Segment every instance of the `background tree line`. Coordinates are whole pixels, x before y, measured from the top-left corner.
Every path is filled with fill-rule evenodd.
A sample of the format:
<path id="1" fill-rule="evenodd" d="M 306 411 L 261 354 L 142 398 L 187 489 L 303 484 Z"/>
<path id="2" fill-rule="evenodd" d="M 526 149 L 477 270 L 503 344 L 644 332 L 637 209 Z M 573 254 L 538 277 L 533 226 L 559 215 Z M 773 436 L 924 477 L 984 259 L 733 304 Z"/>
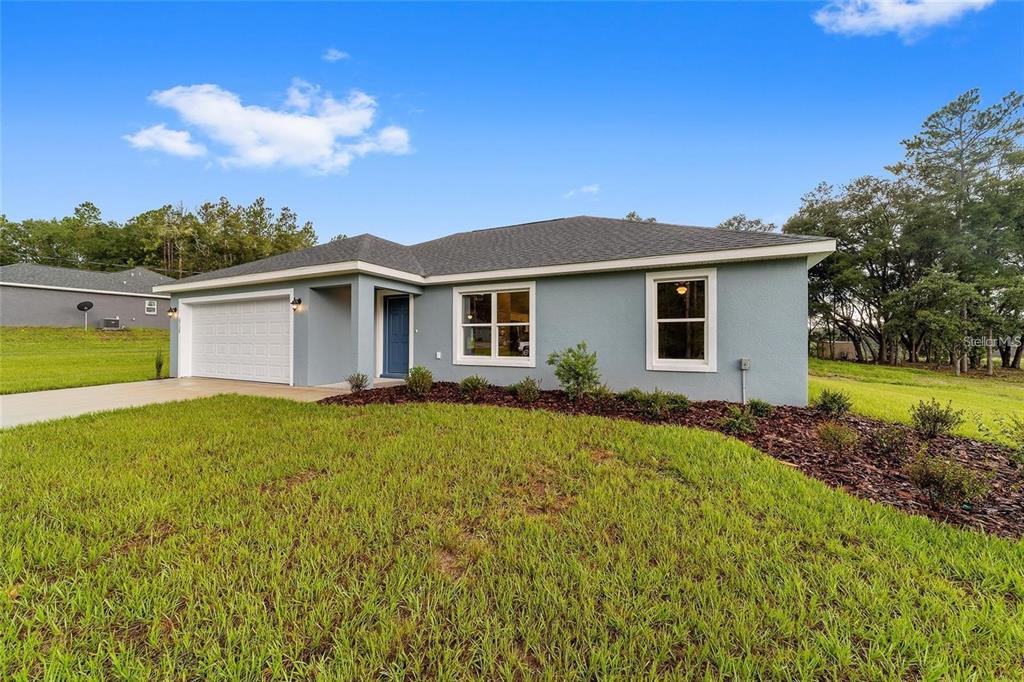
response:
<path id="1" fill-rule="evenodd" d="M 982 108 L 979 90 L 968 91 L 926 118 L 919 133 L 903 141 L 904 159 L 887 168 L 887 177 L 862 176 L 839 188 L 823 183 L 803 197 L 801 209 L 782 227 L 785 233 L 825 235 L 837 239 L 837 253 L 811 269 L 809 285 L 813 335 L 831 340 L 844 336 L 853 342 L 859 360 L 894 364 L 903 360 L 953 364 L 957 369 L 980 366 L 997 351 L 1003 367 L 1020 367 L 1024 329 L 1024 169 L 1022 95 L 1012 92 L 990 107 Z"/>
<path id="2" fill-rule="evenodd" d="M 139 214 L 122 223 L 103 220 L 99 208 L 88 202 L 79 205 L 71 216 L 13 222 L 0 215 L 0 265 L 24 261 L 48 265 L 110 271 L 143 266 L 176 278 L 251 261 L 277 254 L 315 245 L 318 238 L 310 221 L 300 224 L 295 213 L 285 206 L 278 213 L 267 206 L 262 196 L 247 206 L 233 204 L 223 196 L 216 202 L 206 202 L 194 210 L 168 205 Z"/>

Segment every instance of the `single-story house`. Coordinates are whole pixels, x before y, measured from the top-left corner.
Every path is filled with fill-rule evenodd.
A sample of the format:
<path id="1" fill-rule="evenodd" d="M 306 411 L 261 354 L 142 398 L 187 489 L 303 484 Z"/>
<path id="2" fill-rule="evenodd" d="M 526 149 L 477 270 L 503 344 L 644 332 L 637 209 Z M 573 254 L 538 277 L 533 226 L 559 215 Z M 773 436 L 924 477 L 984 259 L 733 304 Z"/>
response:
<path id="1" fill-rule="evenodd" d="M 142 267 L 116 272 L 105 272 L 23 263 L 0 266 L 0 326 L 45 326 L 49 327 L 102 326 L 104 320 L 118 320 L 121 327 L 169 328 L 167 311 L 170 295 L 153 293 L 153 287 L 175 280 Z M 78 305 L 85 302 L 93 304 L 87 312 L 80 310 Z"/>
<path id="2" fill-rule="evenodd" d="M 476 373 L 505 386 L 531 375 L 546 388 L 558 387 L 547 354 L 585 341 L 596 354 L 603 380 L 616 391 L 632 387 L 682 392 L 695 399 L 739 400 L 744 395 L 782 404 L 804 404 L 807 398 L 807 269 L 834 251 L 834 240 L 816 237 L 742 232 L 581 216 L 458 233 L 409 247 L 366 234 L 183 279 L 154 288 L 172 298 L 171 371 L 174 376 L 200 376 L 286 383 L 301 386 L 337 383 L 356 371 L 373 378 L 405 376 L 412 365 L 428 367 L 436 380 L 456 381 Z"/>

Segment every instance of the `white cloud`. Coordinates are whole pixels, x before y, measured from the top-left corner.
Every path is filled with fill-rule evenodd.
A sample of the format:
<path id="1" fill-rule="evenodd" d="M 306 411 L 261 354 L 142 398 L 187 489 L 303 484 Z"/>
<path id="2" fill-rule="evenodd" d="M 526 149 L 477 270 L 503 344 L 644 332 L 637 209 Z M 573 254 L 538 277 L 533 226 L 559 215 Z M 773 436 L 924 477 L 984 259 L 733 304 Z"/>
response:
<path id="1" fill-rule="evenodd" d="M 182 157 L 195 157 L 204 155 L 206 151 L 205 145 L 191 141 L 191 134 L 187 131 L 174 130 L 167 128 L 165 124 L 158 124 L 141 130 L 135 133 L 123 136 L 134 148 L 147 150 L 151 149 Z"/>
<path id="2" fill-rule="evenodd" d="M 583 194 L 590 195 L 597 195 L 600 191 L 600 185 L 596 184 L 588 184 L 571 190 L 564 194 L 563 197 L 568 199 L 574 196 Z"/>
<path id="3" fill-rule="evenodd" d="M 343 60 L 346 60 L 350 58 L 349 53 L 337 49 L 333 47 L 329 47 L 322 55 L 322 60 L 332 63 Z"/>
<path id="4" fill-rule="evenodd" d="M 213 84 L 178 86 L 151 94 L 150 100 L 159 105 L 176 111 L 183 121 L 226 150 L 219 159 L 222 165 L 229 167 L 264 167 L 283 166 L 305 168 L 325 173 L 343 171 L 354 159 L 371 153 L 406 154 L 412 151 L 408 130 L 394 125 L 372 131 L 377 109 L 376 99 L 355 89 L 341 101 L 321 92 L 319 86 L 295 78 L 287 91 L 284 108 L 280 110 L 243 103 L 238 95 Z M 183 131 L 165 131 L 184 136 L 184 142 L 188 142 L 190 133 Z M 165 146 L 149 145 L 176 154 Z"/>
<path id="5" fill-rule="evenodd" d="M 930 28 L 955 21 L 968 12 L 982 10 L 996 0 L 834 0 L 814 14 L 814 21 L 828 32 L 851 35 L 876 35 L 888 32 L 895 32 L 906 40 L 911 40 Z"/>

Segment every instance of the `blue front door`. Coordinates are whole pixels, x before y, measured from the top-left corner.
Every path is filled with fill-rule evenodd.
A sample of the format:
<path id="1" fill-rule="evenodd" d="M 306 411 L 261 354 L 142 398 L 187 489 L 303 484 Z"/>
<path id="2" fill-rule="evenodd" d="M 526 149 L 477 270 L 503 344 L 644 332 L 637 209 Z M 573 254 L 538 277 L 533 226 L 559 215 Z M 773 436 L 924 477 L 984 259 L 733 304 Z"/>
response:
<path id="1" fill-rule="evenodd" d="M 404 378 L 408 374 L 409 366 L 409 295 L 387 296 L 383 299 L 384 308 L 383 319 L 384 348 L 383 367 L 383 376 Z"/>

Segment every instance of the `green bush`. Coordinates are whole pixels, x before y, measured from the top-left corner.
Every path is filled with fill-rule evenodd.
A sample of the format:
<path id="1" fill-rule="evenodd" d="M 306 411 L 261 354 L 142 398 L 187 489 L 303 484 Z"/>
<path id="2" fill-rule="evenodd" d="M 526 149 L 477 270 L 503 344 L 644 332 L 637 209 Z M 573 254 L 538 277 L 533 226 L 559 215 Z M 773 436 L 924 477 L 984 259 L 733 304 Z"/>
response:
<path id="1" fill-rule="evenodd" d="M 483 391 L 487 389 L 490 385 L 486 378 L 479 375 L 472 375 L 463 379 L 459 384 L 460 392 L 464 395 L 474 398 L 478 397 Z"/>
<path id="2" fill-rule="evenodd" d="M 431 372 L 426 368 L 422 366 L 414 366 L 409 372 L 406 382 L 406 387 L 409 393 L 414 397 L 422 399 L 426 397 L 430 392 L 433 386 L 433 377 Z"/>
<path id="3" fill-rule="evenodd" d="M 605 405 L 615 400 L 616 398 L 616 393 L 606 384 L 602 383 L 595 388 L 588 396 L 591 400 L 598 404 Z"/>
<path id="4" fill-rule="evenodd" d="M 996 428 L 990 428 L 980 422 L 978 426 L 981 433 L 997 436 L 1007 443 L 1010 449 L 1009 457 L 1017 466 L 1024 467 L 1024 413 L 1006 416 L 998 415 L 994 419 Z"/>
<path id="5" fill-rule="evenodd" d="M 964 422 L 963 410 L 953 409 L 951 401 L 944 406 L 933 398 L 927 401 L 923 400 L 914 405 L 910 410 L 911 422 L 914 428 L 922 437 L 930 439 L 949 433 Z"/>
<path id="6" fill-rule="evenodd" d="M 164 363 L 164 358 L 162 350 L 158 350 L 155 357 L 155 378 L 158 379 L 162 378 L 163 367 Z"/>
<path id="7" fill-rule="evenodd" d="M 933 505 L 971 505 L 986 496 L 990 488 L 987 479 L 956 462 L 928 454 L 923 448 L 916 458 L 905 469 L 906 474 L 913 483 L 926 494 Z"/>
<path id="8" fill-rule="evenodd" d="M 540 382 L 530 377 L 527 377 L 509 387 L 510 392 L 515 396 L 518 401 L 529 404 L 534 403 L 540 398 L 541 393 Z"/>
<path id="9" fill-rule="evenodd" d="M 773 405 L 767 401 L 755 398 L 748 401 L 747 406 L 750 412 L 755 416 L 761 418 L 766 418 L 771 416 L 775 409 Z"/>
<path id="10" fill-rule="evenodd" d="M 848 452 L 859 443 L 859 435 L 853 428 L 837 422 L 830 421 L 820 425 L 817 430 L 817 436 L 824 450 L 833 455 L 841 455 Z"/>
<path id="11" fill-rule="evenodd" d="M 839 417 L 843 416 L 849 412 L 852 406 L 852 401 L 848 394 L 839 390 L 823 389 L 813 401 L 812 406 L 818 411 L 830 417 Z"/>
<path id="12" fill-rule="evenodd" d="M 577 400 L 598 390 L 601 385 L 600 375 L 597 369 L 597 357 L 596 353 L 589 352 L 585 342 L 580 342 L 577 346 L 568 348 L 558 352 L 552 352 L 547 359 L 547 364 L 555 367 L 554 374 L 558 379 L 562 388 L 570 400 Z"/>
<path id="13" fill-rule="evenodd" d="M 905 431 L 897 425 L 887 425 L 878 429 L 872 434 L 871 441 L 874 449 L 882 456 L 892 459 L 901 459 L 909 453 L 910 445 Z"/>
<path id="14" fill-rule="evenodd" d="M 665 418 L 671 411 L 678 410 L 682 411 L 689 408 L 690 402 L 687 396 L 683 394 L 662 391 L 656 388 L 653 392 L 645 392 L 635 388 L 631 388 L 617 396 L 619 400 L 635 406 L 646 416 L 652 419 Z"/>
<path id="15" fill-rule="evenodd" d="M 348 376 L 345 380 L 349 383 L 351 392 L 356 393 L 363 391 L 369 386 L 369 379 L 367 375 L 363 373 L 357 372 Z"/>
<path id="16" fill-rule="evenodd" d="M 727 416 L 718 420 L 717 425 L 725 432 L 734 435 L 747 435 L 754 434 L 757 429 L 757 421 L 755 416 L 745 407 L 739 407 L 731 404 L 728 408 Z"/>

